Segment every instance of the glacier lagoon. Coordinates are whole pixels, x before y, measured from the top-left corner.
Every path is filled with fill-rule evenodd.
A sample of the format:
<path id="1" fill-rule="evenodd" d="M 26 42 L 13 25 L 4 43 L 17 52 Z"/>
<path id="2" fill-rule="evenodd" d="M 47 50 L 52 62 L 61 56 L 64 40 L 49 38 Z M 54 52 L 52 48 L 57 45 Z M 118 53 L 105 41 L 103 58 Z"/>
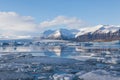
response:
<path id="1" fill-rule="evenodd" d="M 42 41 L 22 42 L 18 41 L 17 44 L 16 44 L 12 42 L 8 42 L 10 44 L 6 44 L 8 43 L 6 42 L 1 42 L 0 53 L 0 79 L 3 80 L 108 80 L 106 79 L 113 80 L 120 80 L 120 45 L 119 41 L 105 42 L 75 42 L 71 41 L 55 40 L 40 40 Z"/>

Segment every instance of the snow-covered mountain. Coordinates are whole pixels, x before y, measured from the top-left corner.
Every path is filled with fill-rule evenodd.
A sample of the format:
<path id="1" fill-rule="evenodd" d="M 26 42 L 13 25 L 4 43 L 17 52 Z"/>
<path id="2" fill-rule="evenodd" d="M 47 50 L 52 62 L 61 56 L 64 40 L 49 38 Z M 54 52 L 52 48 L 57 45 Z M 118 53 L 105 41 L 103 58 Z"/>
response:
<path id="1" fill-rule="evenodd" d="M 101 40 L 115 40 L 120 39 L 120 26 L 108 25 L 96 25 L 98 26 L 81 29 L 79 30 L 81 31 L 77 33 L 75 37 L 78 41 L 86 41 Z"/>
<path id="2" fill-rule="evenodd" d="M 44 38 L 51 39 L 56 39 L 71 40 L 71 39 L 74 40 L 72 39 L 79 41 L 87 41 L 102 40 L 116 40 L 120 39 L 120 26 L 110 25 L 98 25 L 94 27 L 82 28 L 77 30 L 75 29 L 67 30 L 69 29 L 64 29 L 52 30 L 48 30 L 44 32 L 42 37 Z"/>
<path id="3" fill-rule="evenodd" d="M 80 31 L 79 30 L 71 29 L 72 30 L 64 29 L 59 29 L 57 30 L 48 30 L 43 33 L 43 38 L 54 39 L 62 39 L 66 40 L 70 39 L 74 39 L 76 34 Z"/>
<path id="4" fill-rule="evenodd" d="M 120 28 L 120 26 L 108 25 L 98 25 L 94 27 L 84 28 L 80 29 L 80 32 L 76 34 L 76 37 L 90 33 L 91 34 L 100 33 L 98 34 L 109 33 L 109 32 L 113 33 L 119 30 Z"/>

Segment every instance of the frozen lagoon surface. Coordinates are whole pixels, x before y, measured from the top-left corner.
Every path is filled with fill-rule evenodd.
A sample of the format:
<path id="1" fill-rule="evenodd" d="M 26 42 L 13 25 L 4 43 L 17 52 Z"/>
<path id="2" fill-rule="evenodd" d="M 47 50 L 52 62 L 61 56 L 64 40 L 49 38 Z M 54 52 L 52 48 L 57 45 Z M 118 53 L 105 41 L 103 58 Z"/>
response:
<path id="1" fill-rule="evenodd" d="M 12 45 L 2 46 L 0 48 L 0 56 L 1 54 L 0 61 L 0 80 L 120 80 L 120 45 L 119 41 L 109 42 L 73 42 L 57 40 L 58 41 L 45 40 L 41 40 L 43 41 L 36 41 L 31 44 L 26 42 L 24 42 L 24 45 L 16 46 Z"/>

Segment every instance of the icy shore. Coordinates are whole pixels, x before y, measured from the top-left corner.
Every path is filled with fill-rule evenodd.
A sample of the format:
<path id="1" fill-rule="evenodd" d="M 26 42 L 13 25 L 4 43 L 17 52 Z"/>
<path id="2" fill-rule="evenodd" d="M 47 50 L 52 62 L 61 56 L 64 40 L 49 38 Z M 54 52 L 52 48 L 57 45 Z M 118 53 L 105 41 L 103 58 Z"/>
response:
<path id="1" fill-rule="evenodd" d="M 112 64 L 106 63 L 107 64 L 98 61 L 92 60 L 83 61 L 73 60 L 75 59 L 60 58 L 41 56 L 34 56 L 30 54 L 17 53 L 19 54 L 14 54 L 2 55 L 0 58 L 0 80 L 120 80 L 120 72 L 118 71 L 120 67 L 120 64 L 117 64 L 117 70 L 116 68 L 116 64 Z"/>

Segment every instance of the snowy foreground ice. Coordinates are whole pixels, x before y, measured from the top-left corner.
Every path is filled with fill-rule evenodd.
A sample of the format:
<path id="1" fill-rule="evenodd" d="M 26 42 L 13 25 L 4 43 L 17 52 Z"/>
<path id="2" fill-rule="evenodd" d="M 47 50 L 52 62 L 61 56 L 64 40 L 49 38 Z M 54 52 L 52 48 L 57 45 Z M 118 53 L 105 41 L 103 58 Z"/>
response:
<path id="1" fill-rule="evenodd" d="M 114 64 L 110 63 L 106 63 L 99 60 L 90 60 L 82 61 L 71 59 L 63 58 L 59 58 L 43 56 L 34 56 L 30 54 L 16 53 L 17 54 L 12 54 L 2 55 L 0 58 L 0 80 L 120 80 L 120 63 Z"/>

